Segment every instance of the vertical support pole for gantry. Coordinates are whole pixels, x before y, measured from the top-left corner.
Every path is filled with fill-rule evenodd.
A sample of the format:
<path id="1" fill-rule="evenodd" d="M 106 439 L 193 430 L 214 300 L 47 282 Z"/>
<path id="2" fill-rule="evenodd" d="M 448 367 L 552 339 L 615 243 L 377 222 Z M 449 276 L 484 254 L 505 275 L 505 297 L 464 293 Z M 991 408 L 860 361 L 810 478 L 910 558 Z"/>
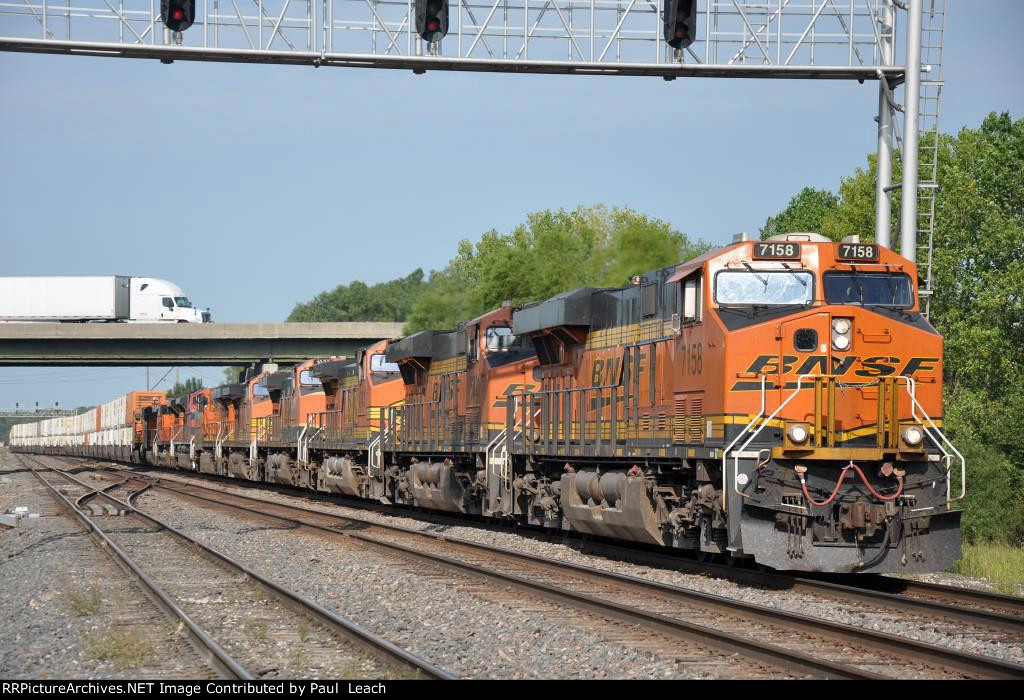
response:
<path id="1" fill-rule="evenodd" d="M 892 91 L 885 76 L 880 74 L 879 78 L 877 168 L 876 195 L 876 242 L 886 248 L 891 248 L 892 166 L 893 113 L 891 105 L 892 99 Z M 879 20 L 879 40 L 880 60 L 882 65 L 891 66 L 894 62 L 894 8 L 891 0 L 883 0 Z"/>
<path id="2" fill-rule="evenodd" d="M 921 58 L 922 20 L 922 0 L 909 0 L 908 5 L 907 48 L 904 105 L 903 159 L 901 213 L 901 235 L 900 254 L 912 262 L 916 260 L 917 236 L 918 173 L 919 109 Z"/>

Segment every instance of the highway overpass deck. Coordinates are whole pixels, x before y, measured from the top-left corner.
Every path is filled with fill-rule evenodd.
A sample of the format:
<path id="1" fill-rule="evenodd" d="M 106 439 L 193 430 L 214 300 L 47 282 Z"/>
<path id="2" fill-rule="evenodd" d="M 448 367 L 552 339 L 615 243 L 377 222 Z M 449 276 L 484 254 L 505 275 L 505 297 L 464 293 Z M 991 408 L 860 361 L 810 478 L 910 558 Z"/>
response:
<path id="1" fill-rule="evenodd" d="M 291 364 L 315 357 L 350 356 L 357 350 L 379 340 L 401 337 L 404 324 L 391 322 L 345 322 L 341 323 L 220 323 L 198 324 L 137 323 L 0 323 L 0 366 L 215 366 L 270 362 Z"/>

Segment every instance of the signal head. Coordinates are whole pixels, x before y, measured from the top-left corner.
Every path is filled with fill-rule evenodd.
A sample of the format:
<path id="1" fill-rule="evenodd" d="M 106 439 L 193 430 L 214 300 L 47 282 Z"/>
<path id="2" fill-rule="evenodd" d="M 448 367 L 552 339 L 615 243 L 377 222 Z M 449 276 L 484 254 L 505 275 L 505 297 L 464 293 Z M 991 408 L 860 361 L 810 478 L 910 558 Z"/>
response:
<path id="1" fill-rule="evenodd" d="M 448 16 L 449 10 L 448 0 L 416 0 L 415 14 L 416 22 L 416 31 L 425 42 L 432 43 L 440 41 L 448 32 L 449 22 Z"/>
<path id="2" fill-rule="evenodd" d="M 183 32 L 193 25 L 195 14 L 195 0 L 161 0 L 161 7 L 160 18 L 167 28 L 175 32 Z"/>

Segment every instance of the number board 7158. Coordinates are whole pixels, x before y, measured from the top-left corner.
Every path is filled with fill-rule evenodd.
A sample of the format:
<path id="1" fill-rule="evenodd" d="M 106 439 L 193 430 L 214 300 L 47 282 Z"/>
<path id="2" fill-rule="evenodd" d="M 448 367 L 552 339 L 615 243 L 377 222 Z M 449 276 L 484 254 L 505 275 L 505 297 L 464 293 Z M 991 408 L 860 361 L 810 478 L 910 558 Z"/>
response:
<path id="1" fill-rule="evenodd" d="M 756 259 L 769 259 L 800 260 L 801 248 L 799 243 L 785 242 L 759 242 L 754 245 L 753 257 Z"/>
<path id="2" fill-rule="evenodd" d="M 875 261 L 879 260 L 879 254 L 877 245 L 871 244 L 857 244 L 841 243 L 838 248 L 838 253 L 837 257 L 842 260 Z"/>

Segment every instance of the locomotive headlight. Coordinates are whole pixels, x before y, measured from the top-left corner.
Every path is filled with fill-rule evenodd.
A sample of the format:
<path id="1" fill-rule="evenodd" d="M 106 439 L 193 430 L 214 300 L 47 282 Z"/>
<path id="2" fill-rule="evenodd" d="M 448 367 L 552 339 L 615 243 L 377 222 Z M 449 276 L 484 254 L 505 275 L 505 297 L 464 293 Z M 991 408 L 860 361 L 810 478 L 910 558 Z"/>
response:
<path id="1" fill-rule="evenodd" d="M 834 318 L 832 321 L 832 346 L 834 350 L 845 351 L 849 349 L 851 345 L 851 337 L 852 323 L 850 319 L 846 318 Z"/>
<path id="2" fill-rule="evenodd" d="M 911 425 L 903 429 L 902 436 L 903 441 L 908 445 L 912 447 L 918 446 L 923 441 L 924 433 L 920 427 Z"/>
<path id="3" fill-rule="evenodd" d="M 787 429 L 787 436 L 792 443 L 797 444 L 802 444 L 807 441 L 810 432 L 805 424 L 791 424 Z"/>

